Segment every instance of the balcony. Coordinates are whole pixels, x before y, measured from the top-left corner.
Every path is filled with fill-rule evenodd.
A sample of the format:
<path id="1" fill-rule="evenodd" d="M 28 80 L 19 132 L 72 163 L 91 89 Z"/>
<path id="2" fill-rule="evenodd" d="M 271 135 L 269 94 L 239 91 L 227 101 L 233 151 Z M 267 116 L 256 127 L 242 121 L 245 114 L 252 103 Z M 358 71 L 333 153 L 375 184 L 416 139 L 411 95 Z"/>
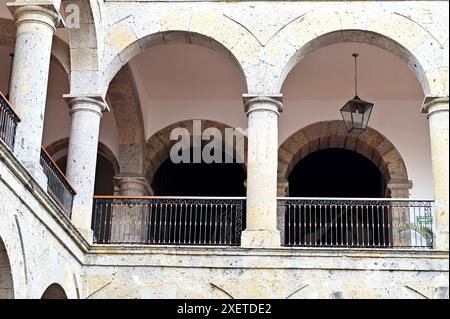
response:
<path id="1" fill-rule="evenodd" d="M 17 125 L 20 120 L 18 116 L 4 95 L 0 91 L 0 138 L 12 151 L 14 147 L 15 136 Z"/>
<path id="2" fill-rule="evenodd" d="M 100 196 L 94 198 L 94 210 L 92 223 L 94 234 L 94 242 L 100 244 L 136 244 L 159 245 L 204 245 L 227 246 L 239 246 L 244 220 L 243 216 L 245 209 L 245 198 L 220 198 L 206 197 L 202 198 L 186 197 L 119 197 Z"/>
<path id="3" fill-rule="evenodd" d="M 311 198 L 281 198 L 277 201 L 284 236 L 284 246 L 315 247 L 349 247 L 372 248 L 433 248 L 433 201 L 427 200 L 389 199 L 351 199 L 337 198 L 333 199 Z"/>
<path id="4" fill-rule="evenodd" d="M 433 248 L 433 201 L 427 200 L 420 201 L 404 199 L 342 199 L 308 198 L 279 198 L 278 203 L 279 226 L 282 234 L 282 244 L 288 247 L 342 247 L 375 248 Z M 94 198 L 94 208 L 92 226 L 94 233 L 94 242 L 98 244 L 182 245 L 239 246 L 242 231 L 245 227 L 245 198 L 211 198 L 175 197 L 123 197 L 99 196 Z"/>

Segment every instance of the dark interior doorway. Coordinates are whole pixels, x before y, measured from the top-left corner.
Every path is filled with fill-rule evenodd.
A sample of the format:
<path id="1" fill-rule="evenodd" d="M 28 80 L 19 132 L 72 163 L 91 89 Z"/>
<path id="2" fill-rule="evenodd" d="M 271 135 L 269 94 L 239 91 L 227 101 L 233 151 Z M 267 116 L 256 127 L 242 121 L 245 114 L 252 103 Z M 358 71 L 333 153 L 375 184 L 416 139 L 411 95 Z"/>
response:
<path id="1" fill-rule="evenodd" d="M 391 214 L 388 207 L 375 207 L 368 205 L 353 205 L 354 201 L 335 200 L 331 201 L 330 198 L 382 198 L 385 194 L 385 181 L 379 169 L 367 158 L 353 151 L 342 149 L 331 148 L 317 151 L 310 154 L 297 163 L 289 177 L 289 197 L 312 197 L 317 199 L 298 199 L 299 204 L 288 207 L 283 210 L 285 227 L 285 245 L 314 246 L 364 246 L 368 247 L 377 246 L 390 246 L 392 234 L 390 234 Z M 301 204 L 303 200 L 315 204 Z"/>
<path id="2" fill-rule="evenodd" d="M 313 152 L 298 162 L 289 176 L 289 197 L 340 197 L 363 198 L 380 198 L 385 196 L 385 181 L 379 169 L 368 159 L 364 156 L 356 152 L 345 149 L 331 148 Z"/>
<path id="3" fill-rule="evenodd" d="M 162 163 L 153 177 L 152 188 L 156 196 L 203 196 L 234 197 L 245 196 L 245 191 L 244 182 L 246 178 L 246 174 L 241 163 L 180 163 L 176 164 L 169 158 Z M 191 148 L 190 156 L 192 156 L 194 148 Z M 226 157 L 222 152 L 222 160 Z"/>

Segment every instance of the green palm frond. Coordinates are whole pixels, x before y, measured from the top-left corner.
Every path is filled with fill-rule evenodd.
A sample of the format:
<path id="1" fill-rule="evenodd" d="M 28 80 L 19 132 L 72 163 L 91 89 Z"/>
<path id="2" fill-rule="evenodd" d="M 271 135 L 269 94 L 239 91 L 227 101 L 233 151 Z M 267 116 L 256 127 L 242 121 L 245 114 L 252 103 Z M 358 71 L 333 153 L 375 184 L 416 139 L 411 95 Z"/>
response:
<path id="1" fill-rule="evenodd" d="M 433 232 L 431 228 L 426 226 L 426 225 L 414 223 L 404 223 L 399 226 L 399 232 L 408 231 L 414 231 L 416 232 L 424 238 L 426 239 L 428 245 L 429 243 L 429 246 L 432 242 L 433 236 Z"/>

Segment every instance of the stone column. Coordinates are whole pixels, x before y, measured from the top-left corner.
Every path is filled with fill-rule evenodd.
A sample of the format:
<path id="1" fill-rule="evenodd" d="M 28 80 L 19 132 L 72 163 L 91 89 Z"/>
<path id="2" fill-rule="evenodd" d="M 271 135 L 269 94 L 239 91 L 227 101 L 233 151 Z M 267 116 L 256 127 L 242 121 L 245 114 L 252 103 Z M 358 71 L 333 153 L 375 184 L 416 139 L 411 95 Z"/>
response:
<path id="1" fill-rule="evenodd" d="M 112 217 L 111 241 L 118 243 L 146 243 L 148 238 L 149 213 L 147 207 L 139 204 L 137 205 L 128 205 L 123 207 L 119 205 L 114 207 L 113 206 Z M 137 196 L 147 196 L 153 194 L 148 181 L 144 176 L 137 175 L 133 176 L 125 175 L 118 175 L 114 177 L 114 184 L 117 185 L 120 190 L 120 196 L 134 197 Z"/>
<path id="2" fill-rule="evenodd" d="M 22 119 L 17 128 L 14 151 L 17 157 L 42 186 L 46 186 L 46 179 L 40 164 L 40 157 L 48 81 L 52 41 L 55 29 L 62 21 L 56 8 L 52 5 L 35 5 L 13 2 L 7 4 L 16 21 L 16 39 L 10 86 L 10 99 L 11 103 Z"/>
<path id="3" fill-rule="evenodd" d="M 416 243 L 411 240 L 415 238 L 411 231 L 407 226 L 412 223 L 415 223 L 414 216 L 410 216 L 410 211 L 408 207 L 393 207 L 391 213 L 391 219 L 392 237 L 393 245 L 397 247 L 408 247 Z M 392 179 L 387 183 L 386 192 L 387 197 L 396 199 L 401 198 L 409 198 L 409 191 L 412 187 L 412 181 L 408 180 L 398 179 Z"/>
<path id="4" fill-rule="evenodd" d="M 254 96 L 244 95 L 244 100 L 245 110 L 248 117 L 248 154 L 247 177 L 247 196 L 246 229 L 242 235 L 241 243 L 243 247 L 280 247 L 280 233 L 277 228 L 277 175 L 278 153 L 278 116 L 282 109 L 281 95 L 276 97 Z"/>
<path id="5" fill-rule="evenodd" d="M 67 177 L 75 189 L 76 193 L 74 200 L 72 211 L 72 222 L 89 242 L 92 242 L 93 236 L 91 228 L 91 224 L 96 166 L 100 120 L 104 111 L 108 110 L 107 105 L 101 97 L 81 97 L 65 96 L 70 109 L 71 121 L 67 163 Z"/>
<path id="6" fill-rule="evenodd" d="M 427 98 L 424 105 L 423 109 L 427 114 L 430 130 L 431 153 L 434 188 L 435 210 L 435 249 L 442 250 L 449 250 L 449 97 L 442 97 L 440 98 Z"/>

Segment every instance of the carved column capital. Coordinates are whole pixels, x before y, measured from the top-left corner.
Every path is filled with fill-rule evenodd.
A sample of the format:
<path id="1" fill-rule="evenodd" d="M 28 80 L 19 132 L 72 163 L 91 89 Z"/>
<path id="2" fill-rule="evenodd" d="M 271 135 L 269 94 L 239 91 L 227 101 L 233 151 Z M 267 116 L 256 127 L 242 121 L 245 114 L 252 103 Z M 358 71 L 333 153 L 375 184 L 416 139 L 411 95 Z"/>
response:
<path id="1" fill-rule="evenodd" d="M 50 2 L 42 1 L 43 2 L 37 1 L 39 2 L 8 2 L 7 6 L 14 18 L 16 22 L 16 26 L 22 23 L 37 23 L 44 24 L 54 30 L 59 27 L 65 28 L 64 21 L 56 6 Z"/>
<path id="2" fill-rule="evenodd" d="M 422 112 L 427 114 L 427 118 L 429 118 L 433 115 L 437 113 L 444 112 L 449 112 L 449 97 L 427 97 L 425 100 L 422 108 Z"/>
<path id="3" fill-rule="evenodd" d="M 245 112 L 248 116 L 251 112 L 258 111 L 267 111 L 276 113 L 278 116 L 282 111 L 283 106 L 282 99 L 282 95 L 270 96 L 261 96 L 255 95 L 245 94 L 243 95 L 244 109 Z"/>

